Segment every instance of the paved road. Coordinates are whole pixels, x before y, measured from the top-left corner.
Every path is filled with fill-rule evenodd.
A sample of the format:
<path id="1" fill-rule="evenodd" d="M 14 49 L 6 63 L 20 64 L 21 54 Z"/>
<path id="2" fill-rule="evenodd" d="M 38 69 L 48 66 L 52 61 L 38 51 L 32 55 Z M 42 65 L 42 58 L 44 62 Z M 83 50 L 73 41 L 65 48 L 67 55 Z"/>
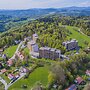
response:
<path id="1" fill-rule="evenodd" d="M 85 35 L 87 34 L 83 33 L 80 29 L 78 30 L 81 34 Z"/>
<path id="2" fill-rule="evenodd" d="M 25 73 L 20 73 L 20 77 L 15 81 L 12 83 L 10 83 L 6 86 L 6 90 L 8 90 L 9 87 L 19 80 L 27 74 Z"/>
<path id="3" fill-rule="evenodd" d="M 2 78 L 0 76 L 0 82 L 2 82 L 4 84 L 5 88 L 5 90 L 7 90 L 7 85 L 6 81 Z"/>
<path id="4" fill-rule="evenodd" d="M 16 54 L 23 43 L 23 41 L 21 41 L 16 50 L 14 54 L 10 59 L 15 59 L 15 54 Z"/>
<path id="5" fill-rule="evenodd" d="M 0 77 L 0 82 L 2 82 L 4 84 L 5 88 L 5 90 L 8 90 L 9 87 L 19 80 L 27 74 L 25 73 L 20 73 L 20 76 L 17 80 L 12 83 L 7 84 L 5 80 L 4 79 Z"/>

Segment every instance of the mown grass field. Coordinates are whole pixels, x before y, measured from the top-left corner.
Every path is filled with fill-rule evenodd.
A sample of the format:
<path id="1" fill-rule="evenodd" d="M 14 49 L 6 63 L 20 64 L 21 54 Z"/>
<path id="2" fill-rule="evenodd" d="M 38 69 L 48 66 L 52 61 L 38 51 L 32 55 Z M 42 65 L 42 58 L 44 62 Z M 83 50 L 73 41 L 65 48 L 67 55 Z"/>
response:
<path id="1" fill-rule="evenodd" d="M 0 90 L 4 90 L 4 86 L 0 81 Z"/>
<path id="2" fill-rule="evenodd" d="M 18 46 L 19 45 L 14 45 L 16 46 L 11 46 L 4 51 L 4 53 L 10 57 L 12 57 L 14 54 Z"/>
<path id="3" fill-rule="evenodd" d="M 67 26 L 67 29 L 73 34 L 71 34 L 67 37 L 70 38 L 78 40 L 79 45 L 83 47 L 84 47 L 88 46 L 85 44 L 85 40 L 87 42 L 90 42 L 90 37 L 89 37 L 86 35 L 84 35 L 79 32 L 78 31 L 79 28 L 75 27 Z"/>
<path id="4" fill-rule="evenodd" d="M 30 75 L 28 79 L 23 79 L 23 78 L 12 85 L 9 89 L 10 90 L 31 90 L 31 89 L 35 84 L 38 80 L 39 81 L 44 85 L 47 85 L 48 81 L 48 67 L 40 67 L 38 68 L 30 74 Z M 28 88 L 26 89 L 22 89 L 21 86 L 23 85 L 27 85 Z"/>

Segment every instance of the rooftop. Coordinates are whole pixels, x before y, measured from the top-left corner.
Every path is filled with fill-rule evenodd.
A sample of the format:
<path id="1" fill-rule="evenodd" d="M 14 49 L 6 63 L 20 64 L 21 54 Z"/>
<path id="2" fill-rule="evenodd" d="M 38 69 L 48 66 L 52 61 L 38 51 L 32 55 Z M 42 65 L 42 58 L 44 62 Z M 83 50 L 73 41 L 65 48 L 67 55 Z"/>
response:
<path id="1" fill-rule="evenodd" d="M 77 77 L 76 80 L 78 83 L 79 84 L 83 81 L 82 77 Z"/>
<path id="2" fill-rule="evenodd" d="M 36 33 L 32 35 L 35 37 L 39 37 L 38 36 Z"/>
<path id="3" fill-rule="evenodd" d="M 27 43 L 32 45 L 37 43 L 34 42 L 36 41 L 31 40 L 31 41 Z"/>
<path id="4" fill-rule="evenodd" d="M 48 47 L 42 47 L 39 49 L 44 50 L 50 50 L 52 48 Z"/>
<path id="5" fill-rule="evenodd" d="M 75 84 L 73 84 L 68 88 L 64 90 L 77 90 L 77 88 Z"/>

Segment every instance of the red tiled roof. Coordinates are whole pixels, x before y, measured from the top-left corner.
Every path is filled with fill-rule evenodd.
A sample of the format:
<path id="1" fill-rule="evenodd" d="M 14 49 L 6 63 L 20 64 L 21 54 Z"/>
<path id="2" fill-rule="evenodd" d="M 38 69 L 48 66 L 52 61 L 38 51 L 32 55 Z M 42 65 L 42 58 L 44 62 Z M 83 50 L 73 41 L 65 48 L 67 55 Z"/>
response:
<path id="1" fill-rule="evenodd" d="M 80 77 L 77 77 L 76 80 L 78 83 L 79 84 L 84 80 Z"/>
<path id="2" fill-rule="evenodd" d="M 8 60 L 7 62 L 10 67 L 13 63 L 13 61 L 12 60 Z"/>
<path id="3" fill-rule="evenodd" d="M 17 56 L 21 59 L 23 60 L 24 59 L 24 55 L 20 52 L 18 50 Z"/>
<path id="4" fill-rule="evenodd" d="M 73 84 L 68 88 L 64 90 L 77 90 L 77 88 L 75 84 Z"/>
<path id="5" fill-rule="evenodd" d="M 8 74 L 8 78 L 11 79 L 15 77 L 13 74 Z"/>
<path id="6" fill-rule="evenodd" d="M 5 69 L 2 69 L 1 72 L 4 73 L 8 70 Z"/>

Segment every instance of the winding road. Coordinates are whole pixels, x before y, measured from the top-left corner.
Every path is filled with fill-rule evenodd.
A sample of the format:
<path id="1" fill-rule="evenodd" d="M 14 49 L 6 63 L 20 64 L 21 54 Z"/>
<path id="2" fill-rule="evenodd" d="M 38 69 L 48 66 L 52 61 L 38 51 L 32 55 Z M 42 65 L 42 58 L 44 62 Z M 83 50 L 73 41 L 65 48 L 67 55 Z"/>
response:
<path id="1" fill-rule="evenodd" d="M 16 50 L 14 54 L 10 59 L 15 59 L 15 54 L 16 54 L 23 43 L 23 41 L 21 41 Z"/>

